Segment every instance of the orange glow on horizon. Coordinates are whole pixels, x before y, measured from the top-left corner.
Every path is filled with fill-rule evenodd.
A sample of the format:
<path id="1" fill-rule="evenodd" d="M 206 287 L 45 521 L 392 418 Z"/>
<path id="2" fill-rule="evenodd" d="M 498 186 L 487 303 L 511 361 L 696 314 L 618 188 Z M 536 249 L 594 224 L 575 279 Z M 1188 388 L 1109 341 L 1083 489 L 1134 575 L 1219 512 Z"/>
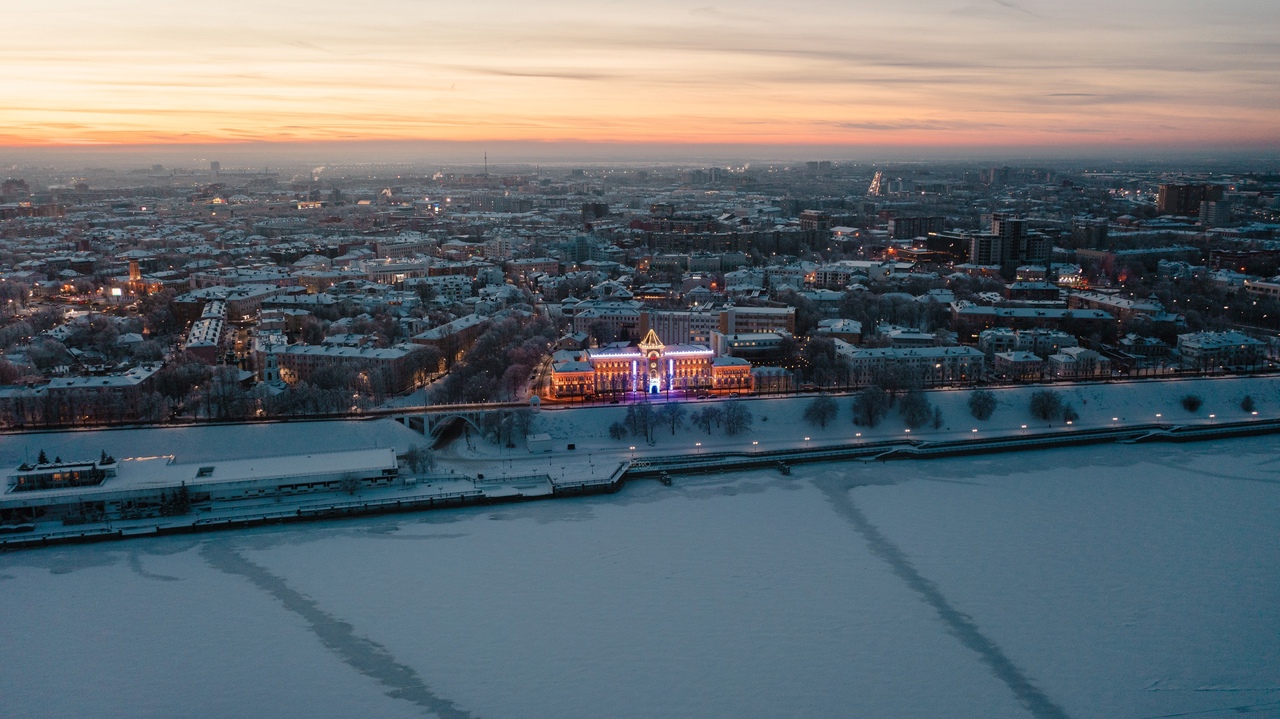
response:
<path id="1" fill-rule="evenodd" d="M 961 0 L 921 0 L 910 9 L 823 0 L 800 0 L 785 12 L 762 0 L 741 0 L 728 10 L 656 0 L 643 6 L 560 0 L 536 4 L 478 0 L 461 7 L 390 0 L 370 14 L 330 0 L 318 0 L 303 13 L 277 0 L 226 0 L 217 11 L 156 0 L 125 0 L 109 6 L 90 0 L 49 0 L 8 10 L 10 32 L 0 50 L 0 147 L 24 147 L 397 141 L 878 146 L 882 147 L 1274 145 L 1280 143 L 1280 115 L 1273 97 L 1280 73 L 1273 37 L 1280 36 L 1280 4 L 1252 2 L 1211 7 L 1184 0 L 1118 5 L 1100 0 L 1063 4 L 1037 0 L 969 5 Z"/>

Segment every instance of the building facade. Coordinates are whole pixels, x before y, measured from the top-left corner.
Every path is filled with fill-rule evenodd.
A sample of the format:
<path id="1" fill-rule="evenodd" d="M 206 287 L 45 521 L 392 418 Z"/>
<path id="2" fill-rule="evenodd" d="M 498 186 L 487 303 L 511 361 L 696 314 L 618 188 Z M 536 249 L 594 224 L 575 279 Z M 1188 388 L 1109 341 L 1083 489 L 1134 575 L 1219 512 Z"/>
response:
<path id="1" fill-rule="evenodd" d="M 650 330 L 637 346 L 620 344 L 568 354 L 567 358 L 553 363 L 550 390 L 553 398 L 581 397 L 599 394 L 632 393 L 660 394 L 671 391 L 732 390 L 750 391 L 752 387 L 751 364 L 738 358 L 718 357 L 707 346 L 684 344 L 664 344 L 655 331 Z"/>

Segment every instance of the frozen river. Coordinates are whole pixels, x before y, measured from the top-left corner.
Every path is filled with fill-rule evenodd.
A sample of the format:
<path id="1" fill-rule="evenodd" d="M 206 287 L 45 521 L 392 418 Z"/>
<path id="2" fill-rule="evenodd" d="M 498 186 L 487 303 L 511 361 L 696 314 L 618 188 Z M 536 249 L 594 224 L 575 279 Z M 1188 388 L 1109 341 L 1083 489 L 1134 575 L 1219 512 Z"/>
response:
<path id="1" fill-rule="evenodd" d="M 0 717 L 26 717 L 752 717 L 1132 717 L 1280 715 L 1280 443 L 1273 437 L 1186 445 L 1107 446 L 923 462 L 811 465 L 785 477 L 770 471 L 632 484 L 617 495 L 14 553 L 0 557 Z"/>

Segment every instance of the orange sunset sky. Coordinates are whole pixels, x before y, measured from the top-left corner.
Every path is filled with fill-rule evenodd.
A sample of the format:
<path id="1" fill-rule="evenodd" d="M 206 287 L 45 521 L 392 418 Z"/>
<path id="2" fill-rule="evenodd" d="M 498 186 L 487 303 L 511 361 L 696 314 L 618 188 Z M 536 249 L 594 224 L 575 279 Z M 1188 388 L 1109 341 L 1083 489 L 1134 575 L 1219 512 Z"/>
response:
<path id="1" fill-rule="evenodd" d="M 1005 146 L 1274 146 L 1280 139 L 1280 3 L 1274 0 L 1129 2 L 1016 0 L 887 2 L 808 1 L 723 3 L 477 0 L 452 3 L 400 0 L 284 2 L 232 0 L 202 4 L 161 0 L 48 0 L 13 4 L 4 12 L 6 30 L 0 53 L 0 146 L 397 140 L 868 145 L 928 147 Z"/>

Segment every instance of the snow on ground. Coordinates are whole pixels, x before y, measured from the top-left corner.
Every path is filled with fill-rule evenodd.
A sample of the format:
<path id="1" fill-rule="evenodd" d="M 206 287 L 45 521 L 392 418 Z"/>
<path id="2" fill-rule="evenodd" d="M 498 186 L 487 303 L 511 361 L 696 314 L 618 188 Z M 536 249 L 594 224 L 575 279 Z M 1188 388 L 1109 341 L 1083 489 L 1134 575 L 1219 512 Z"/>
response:
<path id="1" fill-rule="evenodd" d="M 711 434 L 695 429 L 688 418 L 702 407 L 719 403 L 713 400 L 687 401 L 685 426 L 673 434 L 669 426 L 656 429 L 652 447 L 639 436 L 615 441 L 608 436 L 609 425 L 624 418 L 626 405 L 537 409 L 533 432 L 548 432 L 554 439 L 554 452 L 531 455 L 523 445 L 503 447 L 471 437 L 469 442 L 461 437 L 439 451 L 442 467 L 469 474 L 498 472 L 572 474 L 576 464 L 607 477 L 621 460 L 673 453 L 764 450 L 907 438 L 926 440 L 1032 433 L 1063 423 L 1033 421 L 1027 408 L 1030 394 L 1043 386 L 993 389 L 999 405 L 988 421 L 974 420 L 966 406 L 971 390 L 942 390 L 927 392 L 930 402 L 942 410 L 943 428 L 924 427 L 908 433 L 895 408 L 876 429 L 853 426 L 849 396 L 837 397 L 840 414 L 824 429 L 805 423 L 802 413 L 812 397 L 741 399 L 755 416 L 751 430 L 732 438 L 714 427 Z M 389 446 L 401 451 L 430 440 L 387 417 L 379 419 L 69 431 L 0 435 L 0 466 L 14 466 L 46 449 L 50 457 L 96 457 L 102 449 L 119 458 L 174 454 L 180 462 Z M 1280 417 L 1280 376 L 1064 385 L 1052 387 L 1080 413 L 1075 428 L 1166 422 L 1182 423 L 1240 421 L 1252 417 L 1239 408 L 1245 394 L 1254 398 L 1260 417 Z M 1195 413 L 1186 412 L 1178 401 L 1189 393 L 1203 397 L 1204 405 Z"/>
<path id="2" fill-rule="evenodd" d="M 985 422 L 974 419 L 966 406 L 972 390 L 966 389 L 927 391 L 930 402 L 941 409 L 944 426 L 937 431 L 930 426 L 905 433 L 906 426 L 894 409 L 876 429 L 853 426 L 850 397 L 837 398 L 840 412 L 836 420 L 823 429 L 804 422 L 803 414 L 812 397 L 741 399 L 755 417 L 751 430 L 736 437 L 726 437 L 721 429 L 713 429 L 711 434 L 693 428 L 691 422 L 673 436 L 669 427 L 656 431 L 654 448 L 646 447 L 643 438 L 609 439 L 608 425 L 625 417 L 626 405 L 539 411 L 538 430 L 577 445 L 579 449 L 617 449 L 637 445 L 637 456 L 693 450 L 695 442 L 701 442 L 705 452 L 714 449 L 743 450 L 801 446 L 807 436 L 814 445 L 854 439 L 857 432 L 863 440 L 913 437 L 917 439 L 951 439 L 991 433 L 1020 433 L 1024 424 L 1030 432 L 1064 424 L 1033 420 L 1028 409 L 1030 396 L 1043 385 L 991 389 L 998 402 L 996 413 Z M 1244 420 L 1251 416 L 1239 407 L 1246 394 L 1254 398 L 1260 416 L 1280 416 L 1280 376 L 1245 378 L 1225 378 L 1059 385 L 1046 387 L 1060 394 L 1081 416 L 1072 425 L 1079 428 L 1160 422 L 1182 423 Z M 1201 397 L 1205 404 L 1195 413 L 1185 411 L 1179 400 L 1190 393 Z M 703 400 L 684 403 L 690 415 L 710 402 Z"/>
<path id="3" fill-rule="evenodd" d="M 421 435 L 390 419 L 358 421 L 296 422 L 108 429 L 0 435 L 0 467 L 12 467 L 26 460 L 33 461 L 42 448 L 51 458 L 57 455 L 69 459 L 96 458 L 103 450 L 118 458 L 175 454 L 178 462 L 187 462 L 310 453 L 318 451 L 358 449 L 394 446 L 401 453 L 412 443 L 425 441 Z"/>
<path id="4" fill-rule="evenodd" d="M 1273 437 L 1181 445 L 1119 445 L 925 461 L 804 465 L 787 477 L 768 471 L 631 484 L 616 495 L 0 554 L 0 691 L 6 716 L 182 716 L 703 717 L 1151 717 L 1252 706 L 1251 716 L 1280 716 L 1280 468 Z"/>

